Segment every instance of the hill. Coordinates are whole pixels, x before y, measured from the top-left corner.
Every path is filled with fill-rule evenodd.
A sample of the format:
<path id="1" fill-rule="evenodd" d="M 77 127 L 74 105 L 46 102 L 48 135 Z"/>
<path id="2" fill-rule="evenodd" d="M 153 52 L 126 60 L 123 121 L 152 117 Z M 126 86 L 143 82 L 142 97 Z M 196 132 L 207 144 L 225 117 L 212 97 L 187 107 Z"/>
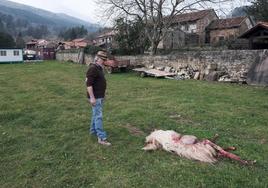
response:
<path id="1" fill-rule="evenodd" d="M 247 11 L 248 6 L 240 6 L 242 7 L 237 7 L 234 9 L 232 11 L 228 17 L 235 17 L 248 16 Z"/>
<path id="2" fill-rule="evenodd" d="M 5 0 L 0 0 L 0 30 L 5 30 L 14 36 L 19 33 L 25 33 L 30 27 L 37 28 L 35 27 L 45 26 L 50 32 L 54 33 L 58 33 L 61 29 L 79 26 L 83 26 L 90 32 L 97 31 L 98 25 L 90 23 L 80 19 L 61 13 L 55 13 L 41 9 L 32 7 L 30 6 Z"/>

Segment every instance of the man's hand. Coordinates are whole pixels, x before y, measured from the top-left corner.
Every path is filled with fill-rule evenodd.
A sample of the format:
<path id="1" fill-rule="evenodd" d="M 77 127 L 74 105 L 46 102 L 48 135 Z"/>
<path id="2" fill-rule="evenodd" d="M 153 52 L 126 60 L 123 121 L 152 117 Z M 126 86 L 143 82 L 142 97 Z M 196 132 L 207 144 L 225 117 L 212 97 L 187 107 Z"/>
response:
<path id="1" fill-rule="evenodd" d="M 96 101 L 93 91 L 93 87 L 91 86 L 86 88 L 88 89 L 87 90 L 90 98 L 89 101 L 92 106 L 95 106 L 96 105 Z"/>
<path id="2" fill-rule="evenodd" d="M 93 97 L 91 97 L 90 100 L 90 104 L 93 106 L 97 105 L 96 104 L 96 99 Z"/>

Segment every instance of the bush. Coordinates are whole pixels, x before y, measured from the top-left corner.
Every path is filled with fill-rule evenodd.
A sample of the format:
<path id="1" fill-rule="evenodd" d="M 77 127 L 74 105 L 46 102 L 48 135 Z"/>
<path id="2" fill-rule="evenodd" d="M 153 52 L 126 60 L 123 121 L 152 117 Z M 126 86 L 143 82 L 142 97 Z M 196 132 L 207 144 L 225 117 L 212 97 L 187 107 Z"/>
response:
<path id="1" fill-rule="evenodd" d="M 95 55 L 98 51 L 103 50 L 103 49 L 97 46 L 88 45 L 85 49 L 84 51 L 86 54 Z"/>
<path id="2" fill-rule="evenodd" d="M 12 36 L 7 33 L 1 32 L 0 33 L 0 47 L 2 48 L 6 48 L 15 47 L 15 45 L 16 45 L 14 40 Z"/>

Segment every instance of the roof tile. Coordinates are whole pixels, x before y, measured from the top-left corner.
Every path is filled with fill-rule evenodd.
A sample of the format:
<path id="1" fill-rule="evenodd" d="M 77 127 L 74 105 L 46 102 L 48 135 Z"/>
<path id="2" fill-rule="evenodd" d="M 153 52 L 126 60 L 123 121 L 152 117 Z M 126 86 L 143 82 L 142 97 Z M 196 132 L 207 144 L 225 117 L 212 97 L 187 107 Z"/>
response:
<path id="1" fill-rule="evenodd" d="M 208 27 L 208 29 L 212 29 L 210 30 L 217 29 L 225 29 L 230 28 L 239 27 L 242 22 L 247 18 L 245 17 L 234 17 L 236 18 L 231 18 L 223 19 L 213 20 L 211 24 Z"/>

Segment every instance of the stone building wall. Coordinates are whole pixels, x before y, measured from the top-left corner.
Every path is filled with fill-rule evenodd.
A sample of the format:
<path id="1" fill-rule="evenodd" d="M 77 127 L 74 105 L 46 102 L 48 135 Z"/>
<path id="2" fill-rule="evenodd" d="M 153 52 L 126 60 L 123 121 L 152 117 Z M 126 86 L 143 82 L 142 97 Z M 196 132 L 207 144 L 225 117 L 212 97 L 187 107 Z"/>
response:
<path id="1" fill-rule="evenodd" d="M 177 49 L 182 47 L 185 46 L 185 40 L 186 34 L 180 30 L 175 30 L 173 31 L 169 31 L 165 37 L 162 42 L 163 42 L 163 48 L 166 49 Z"/>
<path id="2" fill-rule="evenodd" d="M 210 39 L 210 43 L 213 44 L 218 43 L 219 41 L 219 37 L 224 37 L 224 40 L 235 39 L 239 38 L 238 37 L 249 29 L 251 28 L 251 26 L 247 24 L 248 18 L 241 23 L 239 27 L 227 28 L 223 28 L 211 30 L 209 31 Z"/>
<path id="3" fill-rule="evenodd" d="M 229 29 L 213 30 L 210 31 L 210 44 L 212 44 L 213 45 L 218 43 L 219 41 L 220 43 L 220 37 L 223 37 L 223 41 L 231 39 L 236 39 L 239 34 L 239 29 L 237 28 L 231 28 Z"/>
<path id="4" fill-rule="evenodd" d="M 204 17 L 204 18 L 197 21 L 197 33 L 199 36 L 199 43 L 200 45 L 205 43 L 206 39 L 206 28 L 213 20 L 218 19 L 218 17 L 214 11 L 210 11 L 210 13 Z"/>

